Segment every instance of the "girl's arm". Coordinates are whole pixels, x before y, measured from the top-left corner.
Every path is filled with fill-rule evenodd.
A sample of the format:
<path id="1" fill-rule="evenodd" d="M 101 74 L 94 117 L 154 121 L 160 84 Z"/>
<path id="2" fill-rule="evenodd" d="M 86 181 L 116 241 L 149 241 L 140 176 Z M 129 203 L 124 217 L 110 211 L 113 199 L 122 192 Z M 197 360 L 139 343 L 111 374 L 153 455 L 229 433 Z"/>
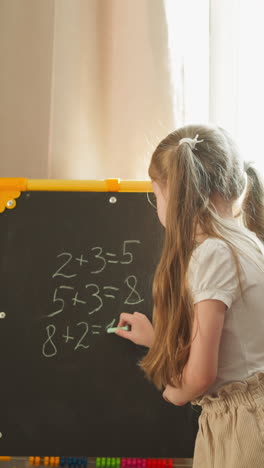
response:
<path id="1" fill-rule="evenodd" d="M 214 382 L 217 374 L 218 364 L 218 355 L 221 336 L 224 323 L 225 313 L 227 306 L 222 301 L 216 300 L 205 300 L 198 303 L 194 306 L 194 319 L 192 337 L 192 344 L 188 361 L 184 368 L 182 384 L 181 388 L 177 388 L 167 385 L 162 396 L 168 401 L 176 405 L 182 405 L 194 399 L 204 393 L 209 386 Z"/>

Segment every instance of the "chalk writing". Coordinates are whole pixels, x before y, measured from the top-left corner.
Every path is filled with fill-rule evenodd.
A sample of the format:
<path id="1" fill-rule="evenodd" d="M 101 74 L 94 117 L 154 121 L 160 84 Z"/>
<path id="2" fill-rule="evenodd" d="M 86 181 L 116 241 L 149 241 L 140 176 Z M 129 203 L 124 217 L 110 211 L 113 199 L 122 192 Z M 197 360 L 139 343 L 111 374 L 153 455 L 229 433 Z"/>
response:
<path id="1" fill-rule="evenodd" d="M 54 273 L 52 277 L 54 278 L 57 276 L 61 276 L 65 278 L 71 278 L 76 276 L 76 274 L 68 275 L 61 273 L 61 270 L 65 267 L 70 263 L 72 259 L 72 255 L 69 253 L 65 252 L 58 255 L 57 258 L 64 256 L 68 257 L 65 263 Z"/>
<path id="2" fill-rule="evenodd" d="M 42 352 L 45 357 L 52 357 L 56 355 L 57 353 L 57 349 L 55 345 L 52 340 L 53 337 L 56 331 L 56 327 L 53 325 L 51 324 L 46 327 L 47 334 L 48 336 L 47 340 L 44 343 L 42 348 Z M 50 347 L 50 353 L 49 351 L 48 347 L 49 349 Z M 52 330 L 52 332 L 49 331 Z"/>
<path id="3" fill-rule="evenodd" d="M 125 280 L 125 282 L 127 285 L 131 290 L 131 291 L 124 303 L 126 304 L 135 305 L 140 303 L 144 301 L 144 298 L 141 298 L 139 294 L 136 290 L 137 282 L 138 282 L 136 276 L 132 275 Z M 130 284 L 131 282 L 132 284 L 132 285 Z M 133 298 L 134 296 L 134 300 Z"/>
<path id="4" fill-rule="evenodd" d="M 70 286 L 68 286 L 62 285 L 58 287 L 60 288 L 56 288 L 54 292 L 53 299 L 53 303 L 55 302 L 59 302 L 61 306 L 60 308 L 53 312 L 49 314 L 48 313 L 48 317 L 52 317 L 56 315 L 61 313 L 64 309 L 65 302 L 63 298 L 58 297 L 58 289 L 62 289 L 73 290 L 74 288 Z"/>
<path id="5" fill-rule="evenodd" d="M 80 322 L 76 325 L 79 326 L 84 325 L 85 330 L 83 334 L 74 349 L 74 350 L 78 349 L 80 347 L 87 349 L 89 346 L 89 344 L 83 344 L 82 342 L 86 336 L 88 332 L 89 328 L 88 323 L 86 322 Z"/>
<path id="6" fill-rule="evenodd" d="M 129 257 L 127 258 L 130 260 L 122 261 L 120 262 L 123 264 L 129 264 L 133 262 L 133 256 L 131 252 L 127 250 L 127 246 L 128 244 L 137 243 L 139 244 L 141 242 L 137 240 L 126 240 L 128 241 L 124 241 L 123 246 L 123 256 Z"/>
<path id="7" fill-rule="evenodd" d="M 72 336 L 70 336 L 69 328 L 71 327 L 67 326 L 66 329 L 66 335 L 62 335 L 63 338 L 65 338 L 65 342 L 68 343 L 69 341 L 70 340 L 74 340 L 74 337 Z"/>
<path id="8" fill-rule="evenodd" d="M 51 358 L 68 350 L 85 352 L 94 345 L 99 336 L 106 333 L 107 328 L 112 327 L 118 322 L 120 313 L 125 311 L 133 313 L 132 307 L 144 303 L 138 278 L 131 270 L 136 259 L 140 253 L 140 240 L 123 240 L 116 252 L 101 245 L 89 246 L 81 252 L 60 252 L 56 255 L 54 268 L 51 279 L 53 285 L 50 304 L 47 308 L 46 318 L 48 322 L 43 331 L 43 337 L 42 355 L 46 358 Z M 117 274 L 107 273 L 108 268 L 120 272 L 117 280 Z"/>
<path id="9" fill-rule="evenodd" d="M 90 250 L 94 251 L 95 250 L 99 251 L 95 256 L 95 258 L 100 260 L 100 263 L 103 265 L 99 269 L 95 271 L 91 271 L 92 274 L 97 274 L 102 272 L 105 268 L 107 264 L 106 259 L 101 255 L 103 251 L 104 250 L 100 247 L 94 247 Z"/>
<path id="10" fill-rule="evenodd" d="M 79 262 L 79 263 L 81 267 L 83 263 L 88 263 L 88 260 L 86 260 L 83 258 L 83 254 L 81 254 L 80 258 L 75 258 L 75 260 Z"/>

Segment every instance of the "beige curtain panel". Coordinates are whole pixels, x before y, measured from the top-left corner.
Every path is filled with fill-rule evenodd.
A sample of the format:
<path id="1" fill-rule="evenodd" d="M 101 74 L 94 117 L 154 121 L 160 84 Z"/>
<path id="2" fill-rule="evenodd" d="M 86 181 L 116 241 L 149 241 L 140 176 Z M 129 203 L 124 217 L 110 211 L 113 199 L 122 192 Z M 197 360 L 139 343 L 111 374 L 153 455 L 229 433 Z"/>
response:
<path id="1" fill-rule="evenodd" d="M 193 34 L 197 46 L 201 37 L 209 32 L 197 20 L 197 13 L 192 9 L 196 21 L 191 25 L 192 19 L 188 13 L 191 2 L 196 9 L 195 1 L 159 0 L 0 0 L 0 54 L 1 66 L 0 89 L 0 177 L 58 178 L 67 179 L 101 179 L 115 177 L 126 179 L 145 179 L 150 155 L 158 141 L 190 117 L 186 110 L 194 101 L 193 95 L 200 98 L 199 109 L 206 108 L 207 72 L 203 64 L 209 57 L 206 47 L 186 49 L 186 34 Z M 207 20 L 208 0 L 200 2 L 199 11 Z M 203 84 L 196 88 L 197 78 L 203 71 Z M 193 62 L 195 67 L 195 76 L 190 66 Z M 188 28 L 185 32 L 181 30 L 183 23 Z"/>

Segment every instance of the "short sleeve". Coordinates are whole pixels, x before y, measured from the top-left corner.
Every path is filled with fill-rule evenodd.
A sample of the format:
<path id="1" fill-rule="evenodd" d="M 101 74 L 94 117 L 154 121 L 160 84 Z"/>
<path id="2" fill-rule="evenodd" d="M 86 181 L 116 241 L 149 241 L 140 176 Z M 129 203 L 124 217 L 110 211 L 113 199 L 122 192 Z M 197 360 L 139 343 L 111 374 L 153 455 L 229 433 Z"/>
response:
<path id="1" fill-rule="evenodd" d="M 188 273 L 189 286 L 193 295 L 194 304 L 207 299 L 215 299 L 224 302 L 229 309 L 239 293 L 239 283 L 236 265 L 233 255 L 231 251 L 224 241 L 217 239 L 207 239 L 194 251 L 190 263 Z"/>

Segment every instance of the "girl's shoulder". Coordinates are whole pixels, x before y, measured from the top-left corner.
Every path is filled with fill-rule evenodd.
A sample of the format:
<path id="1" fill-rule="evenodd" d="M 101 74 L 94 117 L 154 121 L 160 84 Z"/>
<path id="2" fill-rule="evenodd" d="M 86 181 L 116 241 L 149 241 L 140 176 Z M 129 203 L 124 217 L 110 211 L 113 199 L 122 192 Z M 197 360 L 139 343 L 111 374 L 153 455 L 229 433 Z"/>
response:
<path id="1" fill-rule="evenodd" d="M 200 257 L 205 256 L 207 257 L 217 252 L 223 254 L 224 251 L 228 256 L 230 253 L 230 249 L 227 243 L 223 240 L 216 237 L 208 237 L 202 242 L 197 245 L 193 252 L 193 256 Z"/>
<path id="2" fill-rule="evenodd" d="M 220 274 L 217 270 L 221 267 L 222 272 L 224 275 L 227 270 L 238 271 L 238 263 L 240 268 L 246 272 L 256 270 L 263 275 L 264 271 L 264 247 L 261 241 L 257 238 L 256 234 L 246 229 L 241 229 L 241 233 L 237 231 L 237 235 L 233 238 L 232 247 L 224 240 L 214 237 L 209 237 L 199 244 L 196 247 L 192 253 L 189 265 L 189 270 L 198 270 L 203 275 L 207 269 L 216 274 Z"/>
<path id="3" fill-rule="evenodd" d="M 233 253 L 228 244 L 224 240 L 213 237 L 208 237 L 193 250 L 188 269 L 190 274 L 194 273 L 198 277 L 208 277 L 212 276 L 219 277 L 219 275 L 225 275 L 232 270 L 232 274 L 235 275 L 237 271 L 236 264 Z"/>
<path id="4" fill-rule="evenodd" d="M 225 303 L 229 308 L 237 295 L 238 285 L 238 279 L 236 265 L 231 251 L 226 242 L 218 238 L 211 237 L 204 240 L 200 245 L 195 248 L 190 261 L 188 272 L 188 279 L 192 292 L 194 304 L 201 301 L 211 299 L 216 299 Z"/>

